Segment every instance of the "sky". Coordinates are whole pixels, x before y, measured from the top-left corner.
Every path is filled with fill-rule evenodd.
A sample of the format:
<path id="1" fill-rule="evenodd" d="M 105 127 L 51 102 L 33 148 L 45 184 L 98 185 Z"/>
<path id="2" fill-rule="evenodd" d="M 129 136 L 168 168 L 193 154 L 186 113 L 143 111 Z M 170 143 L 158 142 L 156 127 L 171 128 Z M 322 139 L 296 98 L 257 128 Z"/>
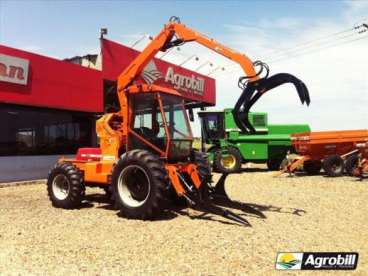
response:
<path id="1" fill-rule="evenodd" d="M 58 58 L 62 58 L 99 52 L 98 36 L 100 27 L 107 27 L 109 31 L 107 38 L 130 46 L 144 34 L 156 35 L 171 15 L 179 16 L 184 24 L 222 43 L 247 55 L 253 60 L 259 59 L 269 64 L 271 75 L 282 72 L 291 73 L 304 81 L 309 89 L 312 101 L 310 107 L 302 106 L 292 85 L 285 85 L 271 91 L 260 99 L 252 110 L 268 112 L 270 123 L 308 123 L 315 130 L 354 129 L 367 128 L 368 84 L 368 33 L 346 32 L 339 35 L 333 35 L 368 21 L 368 1 L 118 1 L 8 1 L 0 0 L 0 43 L 10 46 Z M 219 70 L 210 76 L 216 78 L 217 92 L 217 104 L 215 110 L 233 106 L 241 92 L 237 86 L 237 79 L 244 73 L 229 61 L 198 45 L 188 44 L 166 55 L 163 59 L 179 64 L 194 53 L 201 57 L 198 62 L 192 60 L 184 65 L 190 69 L 194 69 L 207 60 L 213 63 L 214 67 L 205 66 L 199 71 L 205 75 L 218 66 L 225 67 L 225 71 Z M 135 48 L 142 50 L 149 40 L 142 40 Z M 363 39 L 338 46 L 339 43 L 356 38 Z M 195 135 L 199 134 L 199 123 L 193 125 Z M 312 47 L 323 48 L 321 45 L 328 45 L 323 49 L 317 51 Z M 320 38 L 329 39 L 326 44 L 324 39 L 315 41 Z"/>

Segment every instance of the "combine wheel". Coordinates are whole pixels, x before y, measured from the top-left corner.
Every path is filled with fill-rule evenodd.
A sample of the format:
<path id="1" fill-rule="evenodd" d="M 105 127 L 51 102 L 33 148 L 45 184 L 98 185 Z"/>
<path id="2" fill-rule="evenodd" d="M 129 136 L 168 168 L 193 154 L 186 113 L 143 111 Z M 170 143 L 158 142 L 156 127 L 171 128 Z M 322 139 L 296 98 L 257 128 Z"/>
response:
<path id="1" fill-rule="evenodd" d="M 352 176 L 354 175 L 353 171 L 357 168 L 358 164 L 358 159 L 359 159 L 358 155 L 354 154 L 353 154 L 346 159 L 345 164 L 345 170 L 348 175 Z"/>
<path id="2" fill-rule="evenodd" d="M 342 176 L 344 171 L 344 162 L 342 158 L 338 155 L 329 155 L 323 162 L 323 168 L 327 175 L 331 177 L 335 177 Z"/>
<path id="3" fill-rule="evenodd" d="M 161 213 L 166 206 L 168 194 L 168 186 L 169 182 L 164 163 L 151 153 L 145 150 L 133 150 L 124 154 L 113 169 L 112 178 L 112 186 L 115 201 L 123 216 L 134 219 L 150 219 Z"/>
<path id="4" fill-rule="evenodd" d="M 276 171 L 281 169 L 281 166 L 283 162 L 283 159 L 279 158 L 272 158 L 267 161 L 267 165 L 268 169 L 272 171 Z"/>
<path id="5" fill-rule="evenodd" d="M 242 160 L 242 158 L 238 150 L 231 147 L 227 149 L 227 153 L 223 155 L 220 149 L 215 155 L 215 166 L 217 171 L 221 173 L 235 173 L 240 171 Z"/>
<path id="6" fill-rule="evenodd" d="M 193 155 L 192 159 L 195 165 L 197 166 L 198 170 L 199 173 L 201 177 L 204 177 L 209 179 L 211 176 L 211 168 L 210 164 L 208 160 L 208 155 L 205 153 L 197 151 L 193 151 Z"/>
<path id="7" fill-rule="evenodd" d="M 54 207 L 69 209 L 71 209 L 79 207 L 84 195 L 85 189 L 82 176 L 78 169 L 74 165 L 70 163 L 64 162 L 66 163 L 56 164 L 54 167 L 49 173 L 47 184 L 48 195 Z"/>
<path id="8" fill-rule="evenodd" d="M 303 165 L 303 168 L 305 172 L 309 175 L 316 175 L 320 173 L 322 166 L 322 165 L 321 161 L 305 161 Z"/>

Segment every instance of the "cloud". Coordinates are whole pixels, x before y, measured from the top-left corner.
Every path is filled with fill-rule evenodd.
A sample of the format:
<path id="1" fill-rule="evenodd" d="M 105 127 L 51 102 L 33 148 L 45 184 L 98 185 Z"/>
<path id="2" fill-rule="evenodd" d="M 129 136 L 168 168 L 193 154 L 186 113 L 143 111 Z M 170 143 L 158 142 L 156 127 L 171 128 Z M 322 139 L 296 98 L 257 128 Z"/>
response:
<path id="1" fill-rule="evenodd" d="M 329 36 L 341 31 L 349 29 L 361 22 L 361 18 L 368 14 L 368 2 L 347 1 L 343 12 L 333 18 L 320 18 L 316 19 L 292 17 L 284 17 L 273 20 L 266 18 L 261 18 L 254 25 L 225 23 L 219 31 L 221 35 L 215 39 L 230 47 L 246 54 L 254 60 L 260 59 L 270 64 L 271 74 L 283 72 L 291 73 L 305 82 L 309 89 L 312 102 L 310 107 L 302 106 L 295 90 L 292 85 L 285 85 L 270 91 L 261 98 L 254 107 L 253 111 L 264 111 L 269 113 L 269 122 L 274 123 L 308 123 L 315 130 L 353 129 L 366 128 L 368 99 L 368 75 L 366 67 L 368 63 L 368 56 L 366 52 L 368 44 L 368 32 L 360 35 L 350 32 Z M 237 85 L 239 76 L 244 74 L 237 65 L 230 67 L 233 63 L 227 59 L 195 43 L 188 43 L 184 46 L 180 47 L 180 51 L 173 50 L 163 58 L 178 65 L 191 55 L 196 54 L 200 57 L 199 61 L 192 60 L 183 66 L 193 70 L 208 60 L 213 62 L 213 67 L 205 66 L 199 72 L 205 74 L 218 66 L 223 66 L 227 68 L 225 72 L 219 71 L 212 76 L 216 78 L 217 94 L 217 105 L 214 109 L 222 109 L 228 107 L 233 107 L 241 92 Z M 200 136 L 200 128 L 197 120 L 193 127 L 195 136 Z M 339 45 L 339 44 L 350 39 L 362 38 L 365 34 L 367 39 Z M 143 49 L 146 43 L 141 43 L 138 48 Z M 304 42 L 320 39 L 308 44 Z M 285 55 L 279 54 L 288 49 Z M 351 37 L 343 37 L 349 33 Z"/>
<path id="2" fill-rule="evenodd" d="M 357 19 L 368 19 L 368 12 L 367 14 L 368 8 L 368 1 L 345 1 L 344 4 L 346 8 L 346 10 L 344 14 L 344 18 L 345 20 L 353 23 L 353 24 L 357 22 Z"/>
<path id="3" fill-rule="evenodd" d="M 277 62 L 270 62 L 271 73 L 287 72 L 295 75 L 305 82 L 309 89 L 312 101 L 310 107 L 302 106 L 295 90 L 291 85 L 285 85 L 270 91 L 261 98 L 254 107 L 253 111 L 265 111 L 269 113 L 269 120 L 273 123 L 309 123 L 313 130 L 353 129 L 367 128 L 366 122 L 368 118 L 368 75 L 366 67 L 368 63 L 368 56 L 366 52 L 368 44 L 368 33 L 360 34 L 346 32 L 352 36 L 344 38 L 340 35 L 329 37 L 327 45 L 325 40 L 314 42 L 305 51 L 292 51 L 283 56 L 284 59 Z M 297 45 L 303 45 L 304 42 L 323 37 L 350 28 L 358 22 L 355 16 L 355 22 L 351 19 L 357 14 L 368 14 L 368 1 L 363 4 L 349 1 L 346 5 L 345 12 L 334 19 L 321 18 L 317 21 L 307 21 L 303 19 L 283 18 L 276 20 L 272 28 L 261 28 L 262 24 L 273 25 L 266 19 L 260 19 L 260 23 L 255 26 L 225 25 L 229 33 L 224 41 L 252 57 L 261 59 L 267 62 L 272 60 L 271 56 L 277 54 L 274 49 L 287 49 Z M 241 92 L 237 86 L 237 79 L 242 72 L 230 70 L 217 74 L 217 105 L 215 109 L 221 109 L 227 107 L 233 107 Z M 353 39 L 362 38 L 366 36 L 361 40 L 341 45 L 337 44 Z M 199 127 L 194 125 L 196 135 L 199 135 Z M 326 48 L 315 52 L 315 47 Z M 220 63 L 219 58 L 213 58 L 215 63 Z M 304 30 L 295 32 L 295 28 Z M 304 53 L 298 57 L 296 53 Z M 268 58 L 264 60 L 263 56 Z M 256 45 L 255 49 L 252 45 Z"/>

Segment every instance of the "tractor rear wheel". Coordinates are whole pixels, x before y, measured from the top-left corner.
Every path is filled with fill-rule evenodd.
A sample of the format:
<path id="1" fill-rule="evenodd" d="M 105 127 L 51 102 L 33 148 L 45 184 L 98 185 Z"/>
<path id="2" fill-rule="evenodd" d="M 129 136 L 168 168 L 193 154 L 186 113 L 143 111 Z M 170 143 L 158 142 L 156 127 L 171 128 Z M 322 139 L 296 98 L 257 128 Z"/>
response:
<path id="1" fill-rule="evenodd" d="M 54 207 L 61 208 L 69 209 L 78 208 L 80 205 L 84 195 L 85 189 L 83 181 L 83 177 L 77 167 L 70 163 L 66 162 L 64 163 L 56 164 L 52 170 L 50 170 L 47 183 L 47 187 L 48 195 Z"/>
<path id="2" fill-rule="evenodd" d="M 303 168 L 305 172 L 309 175 L 316 175 L 320 173 L 322 166 L 322 165 L 321 161 L 305 161 L 303 165 Z"/>
<path id="3" fill-rule="evenodd" d="M 334 154 L 327 157 L 323 162 L 323 168 L 327 175 L 331 177 L 335 177 L 342 176 L 344 171 L 344 162 L 342 158 L 338 155 Z"/>
<path id="4" fill-rule="evenodd" d="M 166 206 L 168 201 L 169 179 L 164 164 L 158 157 L 145 150 L 133 150 L 125 153 L 118 162 L 114 168 L 112 174 L 112 184 L 114 199 L 117 206 L 120 210 L 122 215 L 128 218 L 137 219 L 150 219 L 161 213 Z"/>
<path id="5" fill-rule="evenodd" d="M 226 154 L 222 154 L 221 148 L 220 150 L 216 152 L 215 157 L 215 162 L 216 171 L 220 172 L 221 173 L 234 173 L 239 172 L 241 167 L 242 161 L 242 157 L 240 153 L 237 149 L 231 147 L 226 150 L 227 152 Z"/>
<path id="6" fill-rule="evenodd" d="M 358 159 L 359 159 L 358 155 L 354 154 L 353 154 L 346 159 L 345 164 L 345 170 L 348 175 L 353 176 L 354 174 L 354 170 L 357 168 L 358 164 Z"/>

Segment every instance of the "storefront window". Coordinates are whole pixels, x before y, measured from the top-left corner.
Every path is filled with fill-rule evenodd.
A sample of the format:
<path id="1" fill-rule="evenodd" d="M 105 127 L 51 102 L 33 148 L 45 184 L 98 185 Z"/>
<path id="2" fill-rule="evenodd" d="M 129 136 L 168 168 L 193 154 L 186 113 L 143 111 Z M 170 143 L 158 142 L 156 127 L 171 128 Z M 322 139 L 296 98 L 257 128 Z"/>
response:
<path id="1" fill-rule="evenodd" d="M 92 138 L 95 133 L 95 119 L 93 114 L 87 113 L 68 111 L 64 111 L 41 108 L 19 106 L 17 105 L 0 104 L 0 123 L 2 127 L 0 134 L 0 156 L 15 155 L 36 155 L 59 154 L 74 154 L 79 147 L 88 147 L 92 146 Z"/>

